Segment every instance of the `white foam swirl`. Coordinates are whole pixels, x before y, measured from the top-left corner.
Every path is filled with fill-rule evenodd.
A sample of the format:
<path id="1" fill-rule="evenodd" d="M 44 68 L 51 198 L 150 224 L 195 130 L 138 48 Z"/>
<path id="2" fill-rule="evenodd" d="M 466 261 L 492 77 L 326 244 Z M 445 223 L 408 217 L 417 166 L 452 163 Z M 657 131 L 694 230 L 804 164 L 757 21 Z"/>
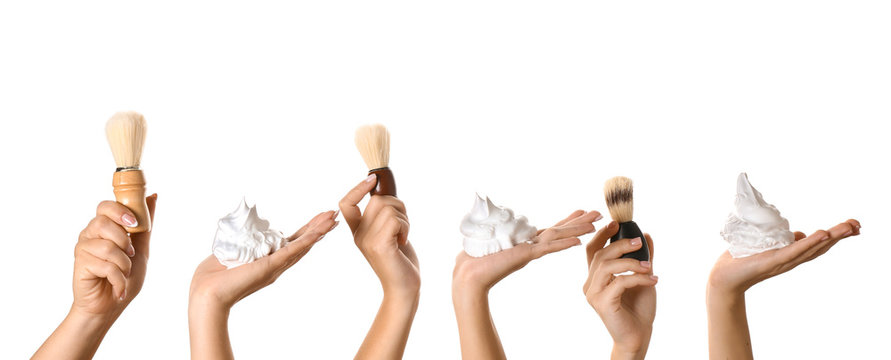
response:
<path id="1" fill-rule="evenodd" d="M 761 194 L 749 182 L 746 173 L 741 173 L 738 178 L 735 208 L 728 218 L 721 233 L 725 240 L 730 243 L 729 252 L 735 258 L 749 256 L 773 249 L 781 248 L 790 244 L 794 241 L 794 235 L 789 229 L 789 223 L 787 219 L 783 218 L 777 208 L 764 200 Z"/>
<path id="2" fill-rule="evenodd" d="M 473 208 L 463 219 L 460 226 L 460 230 L 464 237 L 463 244 L 465 252 L 469 255 L 475 257 L 480 257 L 514 247 L 518 244 L 532 241 L 537 231 L 535 227 L 529 225 L 527 220 L 524 216 L 515 217 L 512 210 L 494 205 L 488 197 L 484 198 L 477 194 Z"/>
<path id="3" fill-rule="evenodd" d="M 269 221 L 259 218 L 256 207 L 248 207 L 243 198 L 238 207 L 232 212 L 219 220 L 218 227 L 214 240 L 212 250 L 219 262 L 230 269 L 256 260 L 272 253 L 284 246 L 287 242 L 280 231 L 269 229 Z"/>

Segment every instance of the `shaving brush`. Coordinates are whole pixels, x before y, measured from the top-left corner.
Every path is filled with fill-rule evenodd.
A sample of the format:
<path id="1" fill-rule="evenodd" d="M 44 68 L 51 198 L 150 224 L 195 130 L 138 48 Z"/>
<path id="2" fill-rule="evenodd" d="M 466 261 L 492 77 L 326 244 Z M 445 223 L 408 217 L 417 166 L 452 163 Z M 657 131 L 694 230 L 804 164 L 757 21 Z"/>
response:
<path id="1" fill-rule="evenodd" d="M 113 177 L 113 185 L 116 201 L 122 204 L 132 211 L 137 221 L 137 226 L 126 228 L 128 232 L 133 233 L 147 232 L 151 230 L 151 222 L 145 198 L 146 184 L 143 172 L 139 168 L 146 132 L 146 123 L 144 118 L 141 114 L 134 112 L 118 112 L 109 119 L 106 125 L 106 134 L 117 168 Z"/>
<path id="2" fill-rule="evenodd" d="M 375 174 L 377 179 L 376 185 L 370 192 L 371 195 L 387 195 L 396 196 L 396 189 L 395 180 L 392 172 L 388 166 L 389 160 L 389 133 L 383 125 L 378 124 L 361 126 L 356 132 L 355 141 L 357 148 L 369 169 L 369 175 Z"/>
<path id="3" fill-rule="evenodd" d="M 610 242 L 626 239 L 640 238 L 642 243 L 641 248 L 633 252 L 624 254 L 621 258 L 632 258 L 641 261 L 649 261 L 650 257 L 647 240 L 643 233 L 632 219 L 633 213 L 633 185 L 630 178 L 618 176 L 608 180 L 605 185 L 604 190 L 607 207 L 613 220 L 619 223 L 619 227 L 618 232 L 610 238 Z"/>

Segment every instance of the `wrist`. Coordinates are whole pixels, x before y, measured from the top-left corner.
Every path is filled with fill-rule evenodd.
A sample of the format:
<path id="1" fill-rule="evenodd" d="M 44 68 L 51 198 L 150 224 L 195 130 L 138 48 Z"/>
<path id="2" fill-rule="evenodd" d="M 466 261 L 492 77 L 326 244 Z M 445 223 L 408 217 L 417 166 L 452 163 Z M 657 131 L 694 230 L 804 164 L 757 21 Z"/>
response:
<path id="1" fill-rule="evenodd" d="M 645 346 L 641 348 L 628 348 L 623 346 L 619 344 L 614 344 L 611 355 L 611 360 L 633 360 L 644 359 L 647 351 L 647 347 Z"/>
<path id="2" fill-rule="evenodd" d="M 728 308 L 736 306 L 744 302 L 745 296 L 745 290 L 737 290 L 716 286 L 710 284 L 707 288 L 707 305 L 710 307 L 724 307 Z"/>
<path id="3" fill-rule="evenodd" d="M 85 335 L 99 334 L 103 335 L 108 331 L 120 314 L 119 312 L 104 314 L 97 314 L 84 311 L 73 305 L 63 322 L 64 325 L 79 329 L 81 333 Z"/>

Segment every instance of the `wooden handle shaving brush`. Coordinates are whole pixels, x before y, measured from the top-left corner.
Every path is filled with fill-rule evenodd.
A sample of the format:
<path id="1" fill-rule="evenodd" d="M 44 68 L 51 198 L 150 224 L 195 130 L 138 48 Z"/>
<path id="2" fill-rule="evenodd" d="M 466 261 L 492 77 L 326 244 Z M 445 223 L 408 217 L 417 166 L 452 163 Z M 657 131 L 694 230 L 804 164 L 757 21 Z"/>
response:
<path id="1" fill-rule="evenodd" d="M 641 248 L 633 252 L 624 254 L 621 258 L 632 258 L 642 261 L 650 261 L 649 247 L 647 240 L 643 233 L 638 226 L 632 219 L 633 213 L 633 187 L 632 180 L 626 177 L 618 176 L 608 180 L 605 185 L 604 190 L 607 207 L 613 220 L 619 223 L 619 228 L 617 233 L 610 238 L 610 242 L 626 239 L 640 238 L 642 243 Z"/>
<path id="2" fill-rule="evenodd" d="M 151 221 L 145 198 L 146 184 L 143 172 L 139 168 L 146 132 L 146 123 L 144 118 L 141 114 L 134 112 L 120 112 L 113 115 L 106 124 L 106 134 L 117 168 L 113 177 L 114 193 L 117 201 L 132 211 L 137 221 L 137 225 L 126 229 L 131 233 L 138 233 L 151 231 Z"/>
<path id="3" fill-rule="evenodd" d="M 396 196 L 396 186 L 394 177 L 392 172 L 388 166 L 389 160 L 389 133 L 383 125 L 378 124 L 361 126 L 356 132 L 355 143 L 360 153 L 369 169 L 369 175 L 375 174 L 377 178 L 377 183 L 370 193 L 372 195 L 385 195 Z"/>

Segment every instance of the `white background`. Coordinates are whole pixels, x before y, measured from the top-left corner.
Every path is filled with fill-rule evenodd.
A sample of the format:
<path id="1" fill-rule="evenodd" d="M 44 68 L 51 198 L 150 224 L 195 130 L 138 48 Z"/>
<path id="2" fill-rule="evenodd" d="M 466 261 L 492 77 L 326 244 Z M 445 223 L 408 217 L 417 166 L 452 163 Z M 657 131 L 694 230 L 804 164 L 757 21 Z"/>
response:
<path id="1" fill-rule="evenodd" d="M 111 199 L 112 158 L 104 138 L 104 123 L 115 111 L 131 109 L 144 113 L 150 125 L 143 163 L 151 191 L 159 193 L 151 260 L 144 289 L 106 336 L 96 358 L 188 358 L 187 297 L 192 271 L 209 252 L 217 220 L 233 209 L 244 194 L 276 228 L 290 233 L 318 212 L 334 208 L 342 195 L 365 177 L 366 169 L 353 144 L 353 131 L 360 123 L 383 122 L 393 134 L 391 164 L 412 222 L 410 238 L 419 253 L 423 282 L 422 297 L 405 355 L 407 359 L 458 359 L 459 345 L 450 296 L 451 271 L 462 240 L 457 229 L 477 190 L 545 227 L 576 209 L 604 209 L 602 181 L 620 173 L 635 179 L 636 221 L 654 236 L 659 301 L 650 358 L 707 358 L 705 283 L 713 262 L 727 246 L 718 234 L 733 203 L 737 173 L 747 171 L 753 184 L 799 229 L 809 233 L 855 217 L 863 223 L 862 236 L 843 241 L 823 257 L 751 289 L 747 298 L 755 355 L 760 358 L 875 358 L 887 353 L 888 296 L 886 227 L 889 215 L 887 122 L 891 92 L 890 7 L 883 1 L 772 1 L 724 2 L 707 1 L 570 1 L 308 2 L 300 4 L 161 4 L 4 2 L 0 7 L 0 136 L 3 239 L 0 359 L 28 357 L 63 319 L 70 303 L 73 245 L 100 200 Z M 234 306 L 230 323 L 233 348 L 239 358 L 352 358 L 375 314 L 381 294 L 376 278 L 341 225 L 274 284 Z M 498 284 L 490 295 L 493 314 L 508 356 L 515 359 L 607 358 L 612 341 L 580 290 L 587 273 L 582 246 L 538 260 Z"/>

